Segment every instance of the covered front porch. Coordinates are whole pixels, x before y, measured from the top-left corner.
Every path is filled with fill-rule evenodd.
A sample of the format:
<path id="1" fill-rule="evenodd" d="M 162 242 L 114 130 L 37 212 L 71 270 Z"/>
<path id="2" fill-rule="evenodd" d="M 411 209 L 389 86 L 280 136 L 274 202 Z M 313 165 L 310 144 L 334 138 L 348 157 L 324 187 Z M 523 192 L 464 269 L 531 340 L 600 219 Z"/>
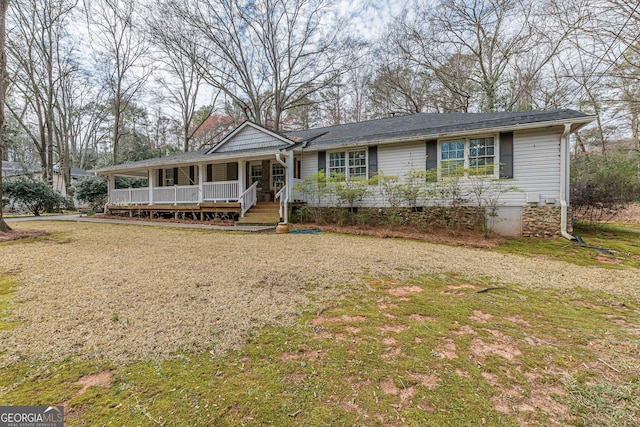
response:
<path id="1" fill-rule="evenodd" d="M 108 199 L 108 209 L 115 211 L 129 210 L 168 211 L 179 207 L 183 210 L 196 211 L 220 211 L 237 212 L 241 218 L 258 202 L 278 202 L 281 206 L 280 213 L 281 219 L 286 216 L 287 204 L 291 190 L 287 183 L 294 181 L 294 154 L 284 155 L 280 153 L 274 156 L 228 162 L 173 165 L 153 168 L 121 170 L 107 175 L 109 184 Z M 146 179 L 147 186 L 135 188 L 129 187 L 123 188 L 116 178 L 118 176 Z"/>

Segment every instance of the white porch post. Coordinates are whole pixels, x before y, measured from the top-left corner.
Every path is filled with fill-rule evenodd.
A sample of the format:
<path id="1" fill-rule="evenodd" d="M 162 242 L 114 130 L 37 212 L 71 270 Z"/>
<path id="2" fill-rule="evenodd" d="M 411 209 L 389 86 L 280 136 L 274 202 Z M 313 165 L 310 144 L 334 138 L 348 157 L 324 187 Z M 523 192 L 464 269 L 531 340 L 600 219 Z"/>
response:
<path id="1" fill-rule="evenodd" d="M 157 173 L 155 169 L 149 169 L 148 172 L 148 186 L 149 198 L 148 196 L 149 201 L 148 205 L 154 205 L 153 190 L 156 185 L 156 181 Z"/>
<path id="2" fill-rule="evenodd" d="M 245 176 L 246 178 L 246 162 L 245 160 L 241 160 L 239 161 L 238 162 L 238 194 L 235 196 L 237 197 L 245 191 L 246 187 Z"/>
<path id="3" fill-rule="evenodd" d="M 199 164 L 197 165 L 198 171 L 198 203 L 202 203 L 204 200 L 204 194 L 203 190 L 204 190 L 203 184 L 205 179 L 204 169 L 205 171 L 205 169 L 203 164 Z"/>
<path id="4" fill-rule="evenodd" d="M 112 199 L 115 188 L 115 175 L 111 174 L 109 175 L 108 176 L 108 199 L 111 204 L 113 201 Z"/>

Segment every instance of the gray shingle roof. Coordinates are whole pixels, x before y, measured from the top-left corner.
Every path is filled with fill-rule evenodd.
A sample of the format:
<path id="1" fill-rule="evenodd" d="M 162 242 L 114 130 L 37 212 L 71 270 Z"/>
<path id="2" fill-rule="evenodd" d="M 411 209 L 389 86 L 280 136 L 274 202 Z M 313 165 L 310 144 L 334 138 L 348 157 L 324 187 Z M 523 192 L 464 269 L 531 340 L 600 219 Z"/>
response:
<path id="1" fill-rule="evenodd" d="M 191 161 L 195 163 L 204 159 L 205 157 L 205 152 L 210 148 L 203 148 L 203 149 L 187 152 L 182 152 L 173 154 L 166 156 L 125 163 L 114 166 L 108 166 L 94 169 L 88 172 L 100 172 L 107 171 L 128 170 L 138 168 L 144 168 L 174 164 L 187 163 Z"/>
<path id="2" fill-rule="evenodd" d="M 583 123 L 592 121 L 593 117 L 574 110 L 559 110 L 516 112 L 466 113 L 425 113 L 393 117 L 285 133 L 282 135 L 295 141 L 306 141 L 306 147 L 319 150 L 353 144 L 368 144 L 393 139 L 431 137 L 448 133 L 480 131 L 484 129 L 507 128 L 523 124 L 531 124 L 566 120 Z M 103 172 L 138 169 L 167 165 L 186 164 L 211 160 L 249 156 L 261 153 L 264 149 L 251 149 L 226 153 L 215 153 L 206 154 L 207 149 L 177 154 L 97 169 L 91 172 Z M 280 147 L 271 147 L 272 151 L 288 147 L 284 145 Z"/>
<path id="3" fill-rule="evenodd" d="M 558 110 L 515 112 L 465 113 L 425 113 L 379 119 L 367 121 L 286 133 L 287 137 L 294 139 L 311 140 L 306 147 L 322 149 L 353 143 L 367 143 L 392 139 L 431 136 L 449 133 L 515 126 L 522 124 L 572 119 L 585 119 L 588 123 L 590 116 L 571 109 Z"/>

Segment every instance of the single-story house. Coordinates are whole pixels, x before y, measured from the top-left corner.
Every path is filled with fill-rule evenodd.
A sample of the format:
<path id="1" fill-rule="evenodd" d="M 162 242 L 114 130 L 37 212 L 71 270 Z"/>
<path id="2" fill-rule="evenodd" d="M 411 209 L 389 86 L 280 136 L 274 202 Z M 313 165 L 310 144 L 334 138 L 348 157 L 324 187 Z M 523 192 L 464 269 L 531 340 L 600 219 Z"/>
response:
<path id="1" fill-rule="evenodd" d="M 201 211 L 237 208 L 240 217 L 245 217 L 269 202 L 280 204 L 279 218 L 287 221 L 287 204 L 302 197 L 294 191 L 296 182 L 322 170 L 329 175 L 342 174 L 348 179 L 369 178 L 378 173 L 399 176 L 401 180 L 412 170 L 435 170 L 439 181 L 450 179 L 447 175 L 453 166 L 470 170 L 481 167 L 487 180 L 505 179 L 513 189 L 502 196 L 496 231 L 506 235 L 537 235 L 540 228 L 548 235 L 550 227 L 568 238 L 569 168 L 569 136 L 596 118 L 570 109 L 547 111 L 427 114 L 413 114 L 285 133 L 281 134 L 249 121 L 244 122 L 212 148 L 96 169 L 95 173 L 107 176 L 109 181 L 109 208 L 153 210 L 167 208 Z M 149 182 L 147 188 L 115 188 L 116 175 L 144 178 Z M 380 197 L 369 197 L 359 205 L 384 208 L 389 203 Z"/>

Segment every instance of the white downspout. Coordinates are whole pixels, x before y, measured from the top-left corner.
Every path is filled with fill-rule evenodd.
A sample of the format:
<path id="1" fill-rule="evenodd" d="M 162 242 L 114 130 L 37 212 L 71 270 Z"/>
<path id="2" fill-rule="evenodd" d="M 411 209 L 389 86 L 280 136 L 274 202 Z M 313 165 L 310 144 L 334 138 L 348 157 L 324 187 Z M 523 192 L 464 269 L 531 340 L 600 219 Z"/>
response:
<path id="1" fill-rule="evenodd" d="M 561 215 L 561 236 L 569 240 L 576 240 L 576 238 L 567 232 L 567 222 L 568 204 L 567 200 L 569 195 L 567 190 L 569 182 L 568 183 L 569 160 L 568 156 L 569 136 L 571 132 L 571 124 L 566 123 L 564 126 L 564 130 L 561 137 L 560 144 L 560 193 Z"/>
<path id="2" fill-rule="evenodd" d="M 284 202 L 283 211 L 284 209 L 283 216 L 283 220 L 285 224 L 288 224 L 288 198 L 286 194 L 284 197 L 285 198 Z M 281 153 L 276 153 L 276 161 L 280 164 L 285 168 L 285 175 L 288 179 L 289 174 L 288 173 L 289 166 L 281 159 Z M 289 186 L 292 184 L 287 181 L 285 185 Z M 288 154 L 291 155 L 293 154 Z M 288 186 L 287 188 L 288 191 Z"/>

